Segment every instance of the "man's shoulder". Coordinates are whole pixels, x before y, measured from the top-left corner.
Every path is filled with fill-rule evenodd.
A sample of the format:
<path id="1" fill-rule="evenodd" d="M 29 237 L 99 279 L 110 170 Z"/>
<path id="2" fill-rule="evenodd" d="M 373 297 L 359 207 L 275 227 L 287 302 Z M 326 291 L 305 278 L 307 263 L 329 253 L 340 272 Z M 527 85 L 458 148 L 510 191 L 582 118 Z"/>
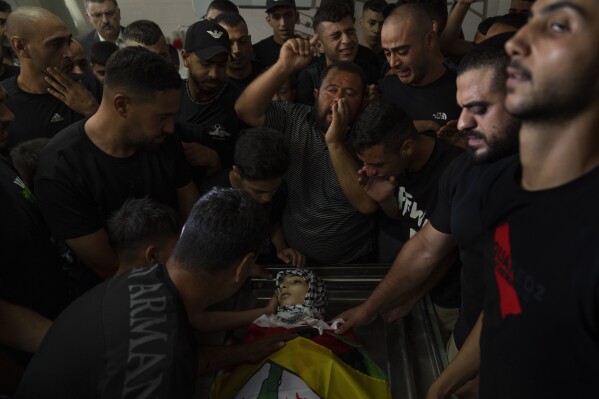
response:
<path id="1" fill-rule="evenodd" d="M 261 50 L 271 46 L 273 46 L 277 44 L 274 40 L 274 36 L 272 35 L 270 36 L 265 38 L 261 40 L 253 45 L 254 49 Z"/>
<path id="2" fill-rule="evenodd" d="M 82 130 L 84 121 L 78 121 L 57 133 L 49 142 L 40 155 L 39 164 L 39 168 L 40 174 L 52 173 L 59 162 L 65 162 L 72 163 L 89 156 L 89 151 L 85 151 L 86 141 Z"/>
<path id="3" fill-rule="evenodd" d="M 10 97 L 13 96 L 21 91 L 18 86 L 17 81 L 18 75 L 14 75 L 10 77 L 9 77 L 1 82 L 8 96 L 6 100 L 8 101 L 12 98 Z"/>

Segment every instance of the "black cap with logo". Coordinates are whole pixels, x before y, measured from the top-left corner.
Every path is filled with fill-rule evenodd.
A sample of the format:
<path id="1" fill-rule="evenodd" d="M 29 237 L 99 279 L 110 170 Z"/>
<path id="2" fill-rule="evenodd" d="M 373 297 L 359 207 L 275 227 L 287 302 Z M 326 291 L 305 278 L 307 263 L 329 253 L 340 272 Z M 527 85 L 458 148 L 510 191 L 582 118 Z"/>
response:
<path id="1" fill-rule="evenodd" d="M 194 53 L 202 60 L 208 60 L 221 53 L 230 53 L 230 42 L 228 33 L 222 26 L 215 22 L 210 20 L 202 20 L 190 25 L 186 33 L 184 47 L 187 52 Z"/>

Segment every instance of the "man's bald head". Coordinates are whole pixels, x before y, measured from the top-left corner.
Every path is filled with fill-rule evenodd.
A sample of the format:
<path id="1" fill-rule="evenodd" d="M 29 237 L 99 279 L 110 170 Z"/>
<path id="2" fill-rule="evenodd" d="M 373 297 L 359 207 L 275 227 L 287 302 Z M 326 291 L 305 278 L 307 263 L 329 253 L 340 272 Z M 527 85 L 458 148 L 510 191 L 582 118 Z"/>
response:
<path id="1" fill-rule="evenodd" d="M 406 3 L 408 4 L 403 4 L 395 8 L 385 20 L 384 24 L 392 25 L 392 24 L 409 26 L 409 29 L 413 29 L 412 33 L 423 36 L 433 30 L 433 21 L 429 13 L 423 5 L 415 3 Z"/>
<path id="2" fill-rule="evenodd" d="M 32 39 L 38 30 L 38 25 L 42 22 L 45 24 L 59 24 L 66 27 L 63 21 L 57 16 L 51 12 L 43 8 L 32 6 L 24 6 L 16 8 L 8 17 L 7 22 L 7 33 L 6 35 L 9 39 L 13 36 L 17 36 L 23 39 L 28 40 Z"/>

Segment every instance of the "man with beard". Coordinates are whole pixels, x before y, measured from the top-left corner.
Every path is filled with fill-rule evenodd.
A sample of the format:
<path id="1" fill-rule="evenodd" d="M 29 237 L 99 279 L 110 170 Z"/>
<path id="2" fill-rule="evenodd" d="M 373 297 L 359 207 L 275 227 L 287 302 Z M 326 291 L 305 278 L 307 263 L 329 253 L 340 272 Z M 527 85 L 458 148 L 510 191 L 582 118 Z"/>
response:
<path id="1" fill-rule="evenodd" d="M 220 24 L 210 20 L 202 20 L 191 25 L 186 32 L 185 43 L 182 55 L 184 65 L 188 70 L 188 79 L 182 82 L 181 103 L 177 119 L 183 126 L 178 130 L 178 134 L 183 142 L 187 159 L 192 167 L 193 178 L 198 187 L 206 176 L 213 174 L 223 168 L 230 168 L 233 163 L 234 146 L 240 130 L 244 128 L 234 110 L 234 104 L 242 89 L 225 81 L 231 46 L 228 33 Z"/>
<path id="2" fill-rule="evenodd" d="M 501 45 L 493 42 L 479 45 L 463 59 L 458 68 L 458 101 L 463 107 L 458 126 L 468 138 L 468 154 L 461 155 L 446 170 L 440 180 L 437 203 L 429 223 L 402 247 L 388 274 L 365 302 L 341 315 L 347 322 L 339 329 L 342 333 L 352 327 L 368 324 L 381 314 L 389 321 L 402 316 L 411 308 L 411 303 L 426 291 L 442 274 L 436 272 L 442 259 L 459 246 L 461 266 L 461 308 L 454 332 L 448 346 L 448 355 L 450 359 L 461 346 L 475 324 L 482 307 L 484 294 L 482 277 L 483 257 L 483 229 L 479 222 L 482 192 L 480 187 L 484 177 L 498 165 L 499 160 L 516 151 L 519 122 L 507 113 L 504 106 L 506 73 L 505 69 L 509 60 Z"/>
<path id="3" fill-rule="evenodd" d="M 15 120 L 9 128 L 9 150 L 20 142 L 42 137 L 50 138 L 74 122 L 91 115 L 97 110 L 101 89 L 92 75 L 81 76 L 75 80 L 68 75 L 72 68 L 71 36 L 63 21 L 55 15 L 45 9 L 36 7 L 19 7 L 8 16 L 7 35 L 14 51 L 20 59 L 20 73 L 4 81 L 3 84 L 8 94 L 7 105 L 15 115 Z"/>
<path id="4" fill-rule="evenodd" d="M 84 35 L 78 36 L 77 39 L 82 45 L 85 51 L 87 57 L 91 57 L 91 49 L 94 44 L 101 41 L 109 41 L 114 43 L 121 48 L 125 46 L 125 41 L 123 33 L 124 28 L 120 24 L 121 17 L 119 8 L 116 0 L 85 0 L 85 4 L 86 14 L 90 23 L 94 26 L 94 30 Z"/>
<path id="5" fill-rule="evenodd" d="M 277 60 L 282 46 L 286 40 L 295 37 L 295 26 L 299 21 L 299 14 L 294 0 L 267 0 L 266 5 L 266 20 L 273 30 L 273 34 L 257 43 L 253 47 L 255 57 L 259 61 L 266 67 L 274 64 Z"/>
<path id="6" fill-rule="evenodd" d="M 249 35 L 247 25 L 244 19 L 239 14 L 226 12 L 219 15 L 215 20 L 218 23 L 227 31 L 231 45 L 231 49 L 230 58 L 227 64 L 226 76 L 226 81 L 236 84 L 243 89 L 263 71 L 263 67 L 258 61 L 252 60 L 252 50 L 251 35 Z"/>
<path id="7" fill-rule="evenodd" d="M 483 223 L 490 230 L 484 275 L 486 297 L 482 316 L 453 363 L 431 389 L 431 398 L 441 398 L 480 369 L 480 396 L 486 398 L 593 398 L 599 396 L 599 295 L 599 252 L 596 245 L 599 230 L 596 222 L 599 212 L 595 202 L 599 185 L 599 145 L 596 128 L 599 123 L 599 22 L 599 7 L 595 0 L 535 0 L 528 23 L 505 45 L 511 60 L 508 70 L 506 110 L 522 120 L 520 135 L 520 155 L 508 162 L 487 192 Z"/>
<path id="8" fill-rule="evenodd" d="M 282 217 L 283 232 L 290 246 L 305 254 L 308 261 L 323 264 L 372 261 L 374 220 L 371 214 L 377 209 L 376 205 L 360 187 L 355 177 L 359 168 L 357 160 L 350 150 L 347 130 L 356 118 L 366 100 L 366 84 L 364 74 L 358 66 L 350 62 L 334 62 L 323 71 L 321 86 L 317 90 L 317 101 L 314 107 L 298 104 L 287 104 L 276 101 L 270 102 L 273 95 L 291 74 L 307 66 L 316 51 L 317 35 L 309 41 L 300 39 L 289 40 L 283 45 L 278 61 L 248 86 L 237 101 L 235 109 L 242 120 L 254 127 L 266 126 L 283 132 L 290 146 L 290 167 L 286 176 L 289 192 L 288 202 Z"/>
<path id="9" fill-rule="evenodd" d="M 72 125 L 55 136 L 43 151 L 39 161 L 35 184 L 41 210 L 55 238 L 66 242 L 86 267 L 78 269 L 78 290 L 83 291 L 115 273 L 119 261 L 109 243 L 104 226 L 109 216 L 129 198 L 148 197 L 178 210 L 183 219 L 199 195 L 191 180 L 180 142 L 173 136 L 175 119 L 179 104 L 181 79 L 174 67 L 160 56 L 140 48 L 124 48 L 113 54 L 106 66 L 103 98 L 98 112 L 88 119 Z"/>
<path id="10" fill-rule="evenodd" d="M 460 148 L 441 140 L 418 133 L 406 112 L 396 105 L 382 99 L 371 103 L 363 110 L 353 127 L 352 134 L 353 146 L 364 166 L 359 172 L 359 181 L 365 191 L 379 206 L 382 212 L 378 221 L 378 244 L 379 262 L 388 264 L 392 262 L 400 248 L 428 223 L 436 204 L 439 179 L 449 164 L 464 151 Z M 449 272 L 432 287 L 430 294 L 437 313 L 443 340 L 447 342 L 454 328 L 460 305 L 460 265 L 453 250 L 439 261 L 439 268 Z"/>

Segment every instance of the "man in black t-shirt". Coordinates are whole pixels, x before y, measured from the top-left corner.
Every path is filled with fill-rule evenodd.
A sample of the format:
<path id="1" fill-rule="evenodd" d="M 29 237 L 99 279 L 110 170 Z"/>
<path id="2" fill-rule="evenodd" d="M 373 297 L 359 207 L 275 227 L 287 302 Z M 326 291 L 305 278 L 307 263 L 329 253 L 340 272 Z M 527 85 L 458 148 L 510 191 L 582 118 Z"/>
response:
<path id="1" fill-rule="evenodd" d="M 480 220 L 484 177 L 492 172 L 497 161 L 516 151 L 519 122 L 507 113 L 504 106 L 507 57 L 501 45 L 495 45 L 491 48 L 482 44 L 463 59 L 458 69 L 458 101 L 463 107 L 458 126 L 468 138 L 468 154 L 463 154 L 447 167 L 440 179 L 437 202 L 429 223 L 402 247 L 389 272 L 365 303 L 342 314 L 347 321 L 342 330 L 367 324 L 380 314 L 389 320 L 394 320 L 405 312 L 403 304 L 407 299 L 401 297 L 408 294 L 408 301 L 412 292 L 438 272 L 439 262 L 454 250 L 456 243 L 459 248 L 462 267 L 461 286 L 461 310 L 449 347 L 455 342 L 459 348 L 474 325 L 482 308 L 483 297 L 482 280 L 483 260 L 482 256 L 483 230 Z"/>
<path id="2" fill-rule="evenodd" d="M 447 122 L 458 119 L 460 109 L 455 100 L 456 90 L 454 73 L 444 65 L 444 58 L 439 48 L 438 37 L 433 27 L 433 22 L 425 7 L 420 4 L 403 4 L 396 8 L 384 22 L 381 35 L 382 45 L 391 69 L 390 73 L 382 80 L 379 86 L 383 98 L 398 105 L 405 110 L 413 120 L 418 131 L 435 135 Z"/>
<path id="3" fill-rule="evenodd" d="M 281 47 L 286 40 L 295 37 L 295 26 L 299 21 L 299 14 L 294 0 L 266 0 L 266 20 L 273 30 L 273 35 L 266 38 L 257 43 L 253 47 L 254 55 L 259 62 L 266 67 L 272 65 L 277 61 Z"/>
<path id="4" fill-rule="evenodd" d="M 9 16 L 7 35 L 10 39 L 11 44 L 19 58 L 21 70 L 19 74 L 2 82 L 9 95 L 7 104 L 16 116 L 16 120 L 9 129 L 9 150 L 20 142 L 35 138 L 45 137 L 50 138 L 72 123 L 96 112 L 101 90 L 100 85 L 90 73 L 75 80 L 68 75 L 73 62 L 63 62 L 72 56 L 70 45 L 71 36 L 63 21 L 55 15 L 44 9 L 36 7 L 19 7 Z M 64 72 L 61 67 L 67 68 Z"/>
<path id="5" fill-rule="evenodd" d="M 234 104 L 241 91 L 237 86 L 225 81 L 227 65 L 231 46 L 227 31 L 215 21 L 204 20 L 195 23 L 187 30 L 184 49 L 182 53 L 184 64 L 189 72 L 189 79 L 182 82 L 181 103 L 177 121 L 196 124 L 197 130 L 188 129 L 179 137 L 183 141 L 187 159 L 191 166 L 194 180 L 199 186 L 205 177 L 223 168 L 228 168 L 232 166 L 235 141 L 239 132 L 243 127 L 234 110 Z"/>
<path id="6" fill-rule="evenodd" d="M 252 268 L 254 259 L 267 234 L 266 218 L 260 206 L 245 193 L 232 189 L 220 189 L 205 195 L 193 207 L 171 257 L 165 265 L 156 264 L 130 270 L 99 285 L 70 305 L 53 324 L 27 369 L 15 398 L 133 398 L 148 397 L 171 398 L 192 398 L 197 374 L 249 361 L 256 361 L 281 348 L 288 337 L 277 336 L 258 343 L 217 348 L 220 356 L 204 348 L 200 352 L 189 320 L 190 316 L 230 297 L 243 285 Z"/>
<path id="7" fill-rule="evenodd" d="M 593 398 L 599 396 L 599 295 L 599 253 L 597 245 L 599 209 L 595 201 L 599 193 L 599 146 L 596 129 L 599 119 L 599 10 L 595 0 L 537 0 L 532 7 L 529 22 L 505 45 L 511 61 L 508 71 L 506 109 L 523 121 L 520 136 L 520 156 L 509 160 L 487 190 L 482 211 L 484 227 L 490 229 L 484 269 L 485 299 L 483 314 L 454 361 L 462 366 L 453 368 L 450 381 L 457 385 L 480 369 L 480 398 Z"/>
<path id="8" fill-rule="evenodd" d="M 416 234 L 428 221 L 436 203 L 438 182 L 444 170 L 463 150 L 450 144 L 418 133 L 408 115 L 397 105 L 381 100 L 369 104 L 359 116 L 353 128 L 353 146 L 364 166 L 358 173 L 360 184 L 367 194 L 378 203 L 383 212 L 379 220 L 379 263 L 390 263 L 395 257 L 400 247 Z M 441 280 L 437 279 L 412 297 L 413 304 L 432 287 L 431 297 L 436 307 L 443 337 L 445 342 L 453 330 L 460 305 L 460 289 L 459 284 L 460 264 L 456 260 L 455 254 L 451 253 L 441 261 L 443 270 L 450 270 Z"/>
<path id="9" fill-rule="evenodd" d="M 83 263 L 94 271 L 95 282 L 114 273 L 119 265 L 116 256 L 109 244 L 104 227 L 106 219 L 129 198 L 149 197 L 172 207 L 185 217 L 198 196 L 197 190 L 192 182 L 180 142 L 173 136 L 175 119 L 179 104 L 181 80 L 175 68 L 163 58 L 142 48 L 125 48 L 114 54 L 107 64 L 104 95 L 98 112 L 88 119 L 72 125 L 55 136 L 43 151 L 39 161 L 35 185 L 42 211 L 55 238 L 65 241 Z"/>
<path id="10" fill-rule="evenodd" d="M 231 51 L 230 58 L 227 64 L 226 77 L 227 81 L 237 85 L 243 89 L 257 76 L 263 71 L 263 67 L 260 62 L 252 59 L 252 45 L 246 22 L 239 14 L 225 12 L 220 15 L 214 20 L 227 30 L 231 46 Z"/>
<path id="11" fill-rule="evenodd" d="M 378 80 L 380 69 L 377 65 L 376 57 L 369 49 L 359 45 L 356 29 L 354 25 L 355 20 L 351 9 L 342 3 L 331 3 L 320 6 L 313 18 L 313 28 L 318 37 L 317 48 L 321 54 L 320 59 L 299 72 L 296 85 L 296 97 L 295 102 L 312 106 L 315 102 L 315 89 L 320 87 L 322 72 L 326 66 L 338 61 L 345 61 L 354 62 L 362 68 L 366 76 L 368 85 L 376 84 Z"/>

